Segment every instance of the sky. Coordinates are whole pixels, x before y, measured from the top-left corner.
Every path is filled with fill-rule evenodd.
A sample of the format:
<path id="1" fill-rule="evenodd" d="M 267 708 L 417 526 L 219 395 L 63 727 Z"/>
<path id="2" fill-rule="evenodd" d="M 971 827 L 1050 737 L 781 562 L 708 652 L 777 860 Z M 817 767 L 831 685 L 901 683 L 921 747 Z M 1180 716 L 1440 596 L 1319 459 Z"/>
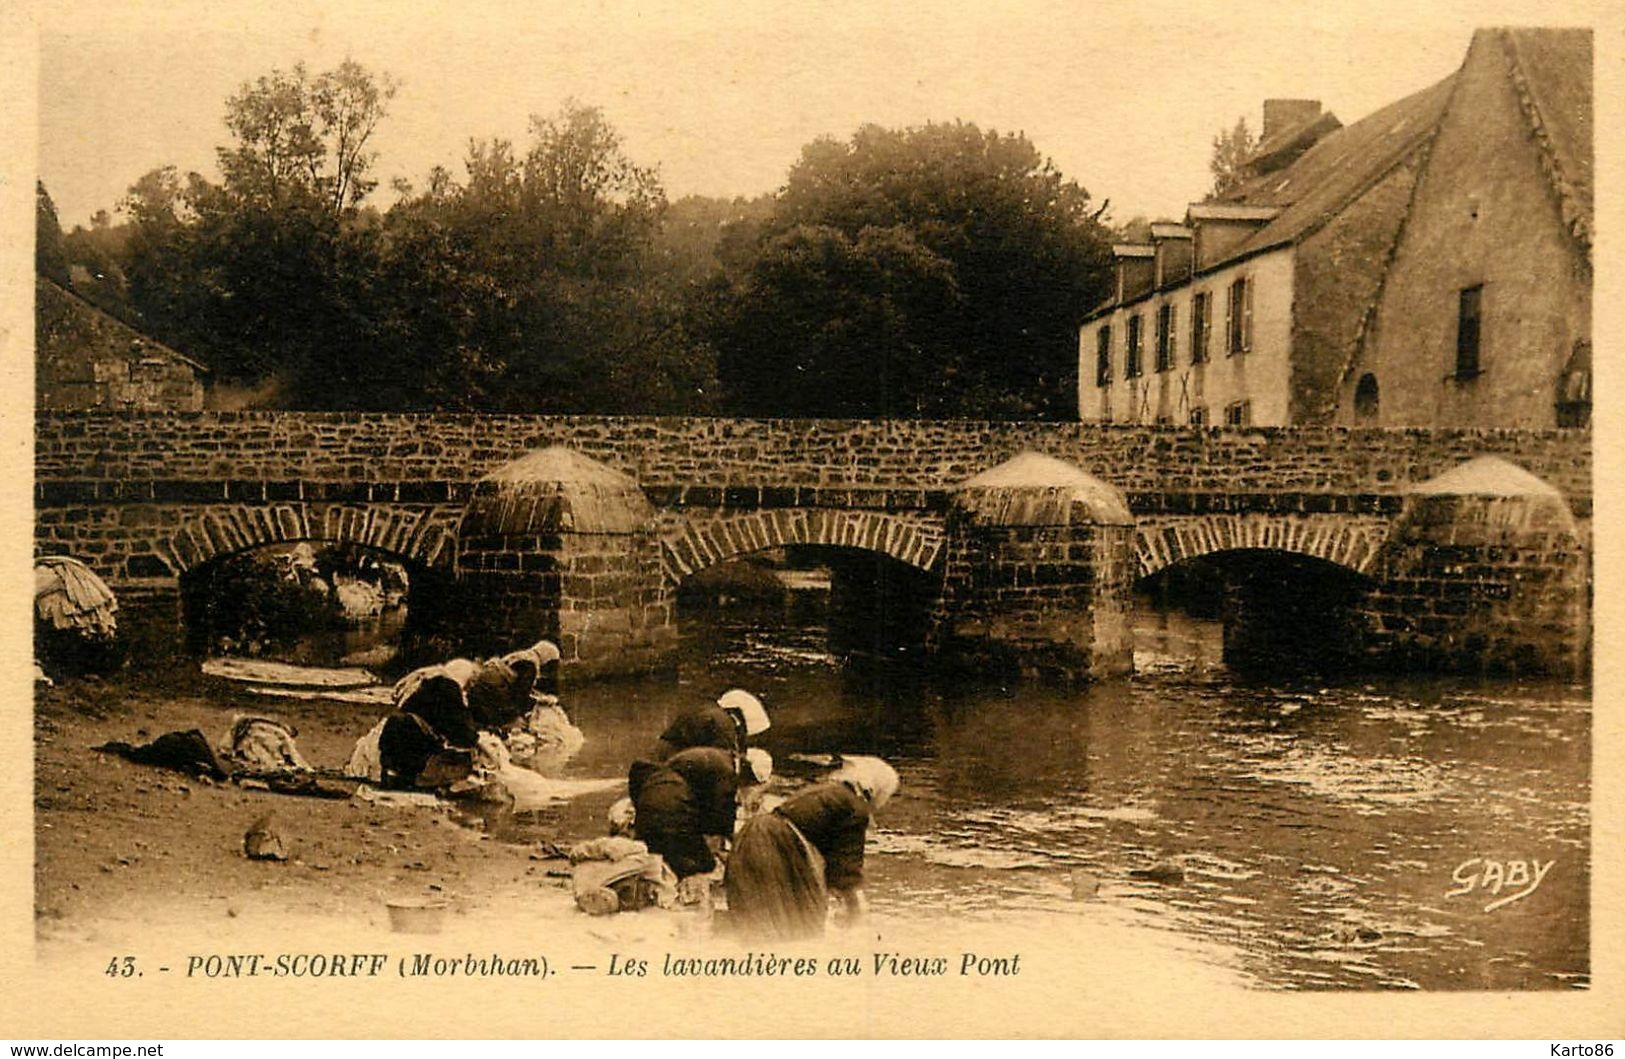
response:
<path id="1" fill-rule="evenodd" d="M 459 173 L 468 139 L 496 135 L 524 143 L 529 114 L 554 114 L 568 97 L 602 107 L 636 163 L 656 166 L 669 195 L 753 196 L 779 188 L 803 145 L 820 136 L 848 137 L 862 123 L 902 126 L 959 119 L 999 131 L 1023 133 L 1068 176 L 1111 205 L 1108 218 L 1177 217 L 1208 189 L 1211 138 L 1243 116 L 1256 131 L 1266 97 L 1315 98 L 1346 123 L 1447 76 L 1459 65 L 1476 24 L 1592 24 L 1586 8 L 1539 3 L 1375 3 L 1346 14 L 1244 0 L 1227 3 L 897 3 L 564 3 L 532 4 L 278 0 L 80 3 L 39 11 L 39 171 L 67 229 L 114 205 L 137 176 L 161 164 L 215 175 L 213 148 L 227 142 L 223 103 L 244 81 L 300 61 L 324 71 L 349 57 L 402 83 L 375 141 L 381 206 L 396 175 L 419 183 L 436 163 Z"/>

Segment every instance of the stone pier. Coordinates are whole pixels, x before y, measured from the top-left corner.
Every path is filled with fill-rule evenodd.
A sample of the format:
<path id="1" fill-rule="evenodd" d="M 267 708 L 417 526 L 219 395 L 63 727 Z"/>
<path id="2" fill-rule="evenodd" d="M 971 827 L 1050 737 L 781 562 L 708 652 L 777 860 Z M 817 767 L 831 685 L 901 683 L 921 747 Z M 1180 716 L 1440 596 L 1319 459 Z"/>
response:
<path id="1" fill-rule="evenodd" d="M 1098 679 L 1127 673 L 1133 668 L 1129 618 L 1132 586 L 1136 571 L 1133 518 L 1120 491 L 1073 465 L 1029 451 L 966 481 L 953 494 L 947 563 L 935 638 L 938 650 L 991 672 L 1074 680 Z"/>
<path id="2" fill-rule="evenodd" d="M 499 469 L 477 483 L 458 530 L 457 578 L 465 627 L 460 639 L 470 654 L 496 653 L 546 637 L 560 646 L 562 667 L 578 676 L 636 672 L 659 667 L 676 646 L 673 589 L 663 578 L 653 508 L 635 480 L 562 446 L 532 453 Z"/>
<path id="3" fill-rule="evenodd" d="M 1383 665 L 1443 672 L 1535 673 L 1571 676 L 1588 671 L 1590 659 L 1588 563 L 1574 516 L 1558 490 L 1506 460 L 1485 456 L 1407 489 L 1401 512 L 1369 572 L 1374 582 L 1362 609 L 1367 623 L 1366 656 Z"/>

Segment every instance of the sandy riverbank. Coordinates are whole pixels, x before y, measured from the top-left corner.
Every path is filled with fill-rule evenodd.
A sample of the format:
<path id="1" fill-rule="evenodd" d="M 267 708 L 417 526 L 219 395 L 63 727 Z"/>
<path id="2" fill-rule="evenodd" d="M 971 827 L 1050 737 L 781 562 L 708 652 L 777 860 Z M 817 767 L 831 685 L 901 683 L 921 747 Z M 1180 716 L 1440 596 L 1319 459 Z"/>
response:
<path id="1" fill-rule="evenodd" d="M 221 699 L 219 687 L 147 692 L 112 683 L 73 683 L 41 692 L 36 704 L 36 961 L 48 974 L 102 989 L 111 957 L 133 953 L 143 973 L 134 989 L 215 990 L 231 971 L 213 956 L 262 955 L 255 986 L 316 990 L 324 1006 L 342 976 L 342 992 L 364 994 L 390 980 L 406 988 L 476 982 L 503 997 L 536 985 L 527 975 L 411 974 L 418 954 L 453 961 L 545 961 L 549 990 L 602 998 L 626 987 L 608 971 L 644 962 L 643 980 L 659 990 L 694 987 L 692 976 L 664 973 L 688 960 L 764 951 L 720 935 L 697 913 L 659 910 L 596 919 L 579 913 L 569 894 L 566 863 L 456 824 L 446 812 L 289 796 L 210 783 L 89 750 L 110 739 L 142 740 L 189 726 L 217 736 L 237 709 L 261 708 L 295 724 L 301 749 L 317 765 L 337 764 L 376 716 L 376 708 L 292 700 Z M 1106 902 L 1086 901 L 1070 913 L 1015 910 L 981 919 L 937 915 L 930 907 L 873 917 L 861 927 L 834 931 L 819 944 L 774 948 L 775 954 L 814 961 L 817 989 L 852 990 L 851 981 L 880 983 L 901 1002 L 929 982 L 975 983 L 1029 1003 L 1044 978 L 1059 987 L 1088 965 L 1126 995 L 1155 995 L 1173 981 L 1226 992 L 1246 982 L 1217 952 L 1143 924 Z M 417 894 L 443 897 L 450 905 L 441 934 L 392 934 L 384 901 Z M 269 812 L 292 841 L 288 862 L 252 862 L 242 854 L 243 830 Z M 785 988 L 806 989 L 809 983 L 789 975 L 723 974 L 732 991 L 782 1005 Z M 386 955 L 380 970 L 360 975 L 312 974 L 314 955 Z M 475 1011 L 435 1003 L 445 1033 L 480 1034 Z M 661 1008 L 660 1032 L 704 1034 L 705 1025 Z M 799 1031 L 822 1036 L 839 1028 L 808 1021 Z M 571 1032 L 609 1032 L 572 1021 Z M 998 962 L 964 964 L 966 953 Z M 852 980 L 829 971 L 856 968 Z"/>

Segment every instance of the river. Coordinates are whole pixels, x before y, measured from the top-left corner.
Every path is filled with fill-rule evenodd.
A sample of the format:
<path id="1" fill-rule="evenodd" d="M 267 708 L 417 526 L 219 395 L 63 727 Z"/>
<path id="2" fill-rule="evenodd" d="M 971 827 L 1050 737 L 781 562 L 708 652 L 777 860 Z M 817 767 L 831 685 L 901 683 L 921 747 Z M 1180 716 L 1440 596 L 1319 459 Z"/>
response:
<path id="1" fill-rule="evenodd" d="M 947 685 L 924 674 L 845 667 L 828 652 L 816 594 L 796 593 L 786 606 L 684 614 L 685 642 L 678 675 L 571 688 L 565 702 L 588 740 L 568 769 L 574 775 L 613 775 L 650 746 L 677 707 L 739 685 L 757 693 L 770 708 L 774 725 L 758 742 L 774 754 L 780 787 L 815 776 L 818 766 L 802 758 L 843 751 L 881 754 L 897 766 L 904 785 L 870 837 L 869 892 L 873 905 L 896 917 L 993 918 L 1015 909 L 1080 913 L 1079 900 L 1106 902 L 1153 927 L 1198 937 L 1264 987 L 1286 989 L 1559 989 L 1588 985 L 1590 694 L 1585 686 L 1529 682 L 1416 679 L 1264 683 L 1241 679 L 1222 665 L 1220 626 L 1147 606 L 1137 614 L 1134 678 L 1080 689 Z M 554 838 L 601 834 L 608 798 L 589 798 L 522 824 Z"/>

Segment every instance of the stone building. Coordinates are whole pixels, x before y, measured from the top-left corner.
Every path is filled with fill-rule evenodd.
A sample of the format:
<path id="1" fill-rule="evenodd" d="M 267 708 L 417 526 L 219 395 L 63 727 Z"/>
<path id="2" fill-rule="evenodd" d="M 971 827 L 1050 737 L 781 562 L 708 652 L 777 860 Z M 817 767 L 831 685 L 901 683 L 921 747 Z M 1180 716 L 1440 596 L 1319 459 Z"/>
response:
<path id="1" fill-rule="evenodd" d="M 1589 423 L 1592 202 L 1591 35 L 1589 30 L 1487 29 L 1475 33 L 1463 64 L 1453 75 L 1345 127 L 1314 100 L 1267 100 L 1261 139 L 1238 185 L 1218 200 L 1190 205 L 1182 224 L 1153 224 L 1149 243 L 1116 246 L 1116 288 L 1080 327 L 1079 410 L 1082 421 L 1205 425 L 1578 426 Z"/>
<path id="2" fill-rule="evenodd" d="M 36 276 L 36 407 L 50 411 L 80 409 L 151 411 L 195 411 L 204 408 L 206 367 L 138 332 L 47 277 Z"/>

